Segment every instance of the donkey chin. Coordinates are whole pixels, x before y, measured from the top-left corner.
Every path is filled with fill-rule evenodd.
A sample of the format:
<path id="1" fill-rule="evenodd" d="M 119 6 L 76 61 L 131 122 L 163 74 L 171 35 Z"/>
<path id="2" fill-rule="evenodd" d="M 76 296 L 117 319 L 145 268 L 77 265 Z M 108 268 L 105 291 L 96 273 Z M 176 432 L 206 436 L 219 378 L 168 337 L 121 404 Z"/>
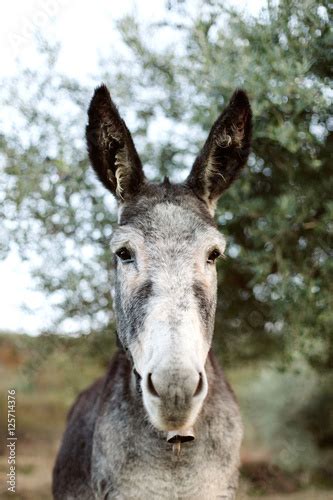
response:
<path id="1" fill-rule="evenodd" d="M 166 369 L 159 369 L 155 371 L 148 371 L 142 379 L 142 387 L 143 401 L 150 420 L 154 427 L 161 431 L 168 431 L 168 440 L 172 442 L 175 437 L 181 441 L 186 441 L 194 439 L 194 432 L 193 427 L 202 407 L 203 402 L 207 395 L 208 389 L 207 377 L 204 369 L 201 371 L 190 368 L 182 368 L 178 370 Z"/>

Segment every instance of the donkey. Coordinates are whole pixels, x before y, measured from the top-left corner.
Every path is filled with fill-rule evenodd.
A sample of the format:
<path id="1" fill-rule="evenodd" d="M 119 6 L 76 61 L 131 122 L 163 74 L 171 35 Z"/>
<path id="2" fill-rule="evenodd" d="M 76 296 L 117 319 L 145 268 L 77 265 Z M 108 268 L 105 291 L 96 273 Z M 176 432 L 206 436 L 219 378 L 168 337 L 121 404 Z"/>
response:
<path id="1" fill-rule="evenodd" d="M 111 237 L 111 247 L 115 255 L 115 311 L 120 349 L 116 354 L 106 375 L 80 394 L 69 413 L 67 426 L 53 472 L 53 495 L 56 500 L 81 499 L 149 500 L 153 499 L 230 500 L 235 498 L 238 481 L 239 454 L 242 437 L 242 425 L 238 405 L 219 365 L 211 350 L 217 294 L 216 260 L 225 252 L 225 239 L 217 229 L 213 216 L 218 198 L 229 186 L 245 164 L 249 155 L 251 131 L 251 109 L 246 93 L 240 89 L 235 92 L 225 110 L 216 121 L 186 181 L 173 185 L 167 178 L 160 184 L 148 183 L 130 133 L 120 116 L 106 87 L 102 84 L 95 92 L 89 107 L 86 134 L 90 161 L 101 182 L 118 199 L 119 211 L 118 226 Z"/>

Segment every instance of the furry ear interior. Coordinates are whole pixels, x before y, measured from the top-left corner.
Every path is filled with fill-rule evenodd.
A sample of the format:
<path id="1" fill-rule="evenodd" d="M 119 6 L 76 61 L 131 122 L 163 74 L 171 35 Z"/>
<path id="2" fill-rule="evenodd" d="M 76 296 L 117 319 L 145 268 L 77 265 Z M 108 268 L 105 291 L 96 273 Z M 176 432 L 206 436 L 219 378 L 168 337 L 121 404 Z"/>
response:
<path id="1" fill-rule="evenodd" d="M 118 111 L 111 98 L 109 91 L 105 85 L 102 85 L 96 89 L 88 110 L 88 124 L 86 128 L 86 137 L 89 156 L 92 165 L 99 178 L 104 185 L 109 190 L 121 201 L 135 194 L 139 189 L 141 184 L 144 183 L 144 175 L 140 159 L 137 153 L 130 133 L 125 123 L 121 118 Z"/>
<path id="2" fill-rule="evenodd" d="M 252 123 L 252 114 L 250 105 L 246 92 L 237 89 L 234 93 L 227 107 L 213 125 L 206 142 L 195 162 L 186 183 L 199 197 L 205 201 L 213 213 L 218 199 L 238 175 L 247 161 L 250 150 Z"/>

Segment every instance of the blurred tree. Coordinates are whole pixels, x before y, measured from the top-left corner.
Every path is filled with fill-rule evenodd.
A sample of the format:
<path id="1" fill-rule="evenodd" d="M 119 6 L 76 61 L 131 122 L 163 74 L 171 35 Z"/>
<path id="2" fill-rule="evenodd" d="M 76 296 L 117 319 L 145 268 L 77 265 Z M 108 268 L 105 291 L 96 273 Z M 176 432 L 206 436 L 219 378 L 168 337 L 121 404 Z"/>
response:
<path id="1" fill-rule="evenodd" d="M 270 3 L 258 18 L 251 18 L 225 7 L 223 0 L 193 2 L 169 0 L 165 17 L 159 24 L 142 26 L 132 17 L 123 18 L 119 26 L 127 50 L 101 62 L 101 79 L 109 85 L 116 101 L 129 124 L 151 179 L 167 174 L 176 180 L 184 177 L 216 116 L 236 87 L 246 88 L 253 104 L 255 118 L 253 150 L 248 166 L 239 180 L 221 199 L 217 216 L 219 226 L 228 238 L 228 258 L 220 267 L 220 296 L 217 315 L 216 342 L 228 361 L 269 355 L 276 350 L 284 353 L 286 359 L 304 357 L 317 369 L 333 368 L 332 263 L 330 245 L 332 230 L 332 178 L 329 174 L 332 154 L 332 61 L 330 21 L 331 3 L 327 0 L 286 0 Z M 1 210 L 6 219 L 2 241 L 4 255 L 9 248 L 6 244 L 10 235 L 24 258 L 37 254 L 36 277 L 41 287 L 49 293 L 60 314 L 58 320 L 78 319 L 83 330 L 108 327 L 113 321 L 109 291 L 111 278 L 109 240 L 115 215 L 113 202 L 98 184 L 89 168 L 83 139 L 86 109 L 93 89 L 63 77 L 56 72 L 56 50 L 43 49 L 42 54 L 48 58 L 45 72 L 26 71 L 6 89 L 6 109 L 16 126 L 9 127 L 3 122 L 0 143 L 7 192 Z"/>

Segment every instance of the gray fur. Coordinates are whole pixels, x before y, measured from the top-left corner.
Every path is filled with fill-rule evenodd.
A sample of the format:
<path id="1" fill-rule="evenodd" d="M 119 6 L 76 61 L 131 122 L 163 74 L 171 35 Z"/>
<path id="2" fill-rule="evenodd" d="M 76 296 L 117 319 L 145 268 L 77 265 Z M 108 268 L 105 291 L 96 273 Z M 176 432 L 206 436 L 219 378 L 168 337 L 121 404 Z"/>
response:
<path id="1" fill-rule="evenodd" d="M 225 242 L 217 230 L 211 214 L 218 190 L 212 187 L 212 163 L 218 170 L 218 159 L 223 154 L 226 170 L 230 159 L 229 183 L 236 174 L 236 158 L 230 150 L 234 147 L 241 150 L 244 131 L 251 126 L 231 125 L 230 118 L 235 119 L 235 110 L 245 102 L 243 92 L 232 105 L 233 112 L 223 116 L 195 165 L 187 183 L 173 186 L 168 180 L 158 186 L 146 182 L 131 138 L 104 86 L 96 91 L 90 109 L 87 136 L 91 161 L 102 182 L 119 198 L 121 193 L 119 224 L 113 235 L 111 245 L 117 255 L 124 247 L 132 259 L 116 257 L 115 282 L 115 309 L 119 340 L 123 350 L 117 353 L 107 374 L 79 396 L 71 411 L 53 473 L 53 495 L 56 500 L 80 499 L 137 500 L 155 499 L 186 500 L 234 499 L 238 481 L 239 452 L 242 436 L 242 426 L 238 406 L 221 369 L 210 350 L 213 334 L 216 303 L 216 269 L 209 256 L 214 248 L 223 253 Z M 167 432 L 194 432 L 196 440 L 182 444 L 180 456 L 173 454 L 173 445 L 167 442 Z M 217 130 L 226 138 L 221 146 Z M 207 170 L 205 175 L 199 170 L 201 157 L 203 170 Z M 250 139 L 246 135 L 246 148 Z M 98 137 L 94 143 L 90 137 Z M 248 109 L 243 115 L 250 116 Z"/>
<path id="2" fill-rule="evenodd" d="M 210 389 L 201 413 L 195 426 L 196 440 L 183 444 L 180 456 L 176 457 L 172 451 L 172 445 L 166 442 L 165 434 L 154 429 L 147 419 L 140 395 L 136 390 L 130 371 L 131 367 L 124 354 L 118 353 L 113 362 L 113 366 L 107 376 L 80 396 L 69 418 L 68 425 L 55 468 L 53 491 L 55 499 L 64 500 L 78 499 L 83 500 L 104 499 L 127 500 L 166 499 L 171 500 L 234 499 L 238 481 L 239 449 L 242 437 L 242 426 L 237 404 L 220 368 L 211 354 L 206 362 Z"/>

